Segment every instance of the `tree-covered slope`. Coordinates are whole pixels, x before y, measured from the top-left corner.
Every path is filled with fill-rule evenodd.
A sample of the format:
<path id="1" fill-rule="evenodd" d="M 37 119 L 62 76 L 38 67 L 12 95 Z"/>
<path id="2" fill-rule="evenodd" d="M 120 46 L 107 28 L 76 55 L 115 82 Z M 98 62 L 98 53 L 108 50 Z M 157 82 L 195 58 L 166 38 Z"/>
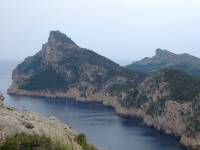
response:
<path id="1" fill-rule="evenodd" d="M 151 73 L 158 70 L 167 68 L 170 69 L 174 69 L 178 70 L 183 71 L 193 76 L 198 77 L 200 78 L 200 59 L 191 55 L 187 54 L 175 54 L 166 50 L 157 49 L 156 51 L 156 55 L 150 58 L 147 57 L 139 61 L 134 62 L 131 64 L 125 67 L 133 71 L 137 71 L 147 73 Z"/>

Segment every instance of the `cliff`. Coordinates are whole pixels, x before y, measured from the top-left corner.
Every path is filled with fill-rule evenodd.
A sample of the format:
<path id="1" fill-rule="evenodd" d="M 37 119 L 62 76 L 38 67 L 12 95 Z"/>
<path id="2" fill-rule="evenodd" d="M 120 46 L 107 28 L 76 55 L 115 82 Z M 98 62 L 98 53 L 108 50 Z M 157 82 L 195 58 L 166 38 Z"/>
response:
<path id="1" fill-rule="evenodd" d="M 152 126 L 169 134 L 173 134 L 180 137 L 183 144 L 194 149 L 200 149 L 200 136 L 199 103 L 200 99 L 199 95 L 200 91 L 200 81 L 185 73 L 184 72 L 171 69 L 165 69 L 154 72 L 149 75 L 131 71 L 121 67 L 117 64 L 106 58 L 97 54 L 90 50 L 81 48 L 65 35 L 58 31 L 51 32 L 47 43 L 43 45 L 42 50 L 35 55 L 27 58 L 20 64 L 16 68 L 13 72 L 13 82 L 8 91 L 11 94 L 52 97 L 72 97 L 82 101 L 97 101 L 115 108 L 116 112 L 122 115 L 128 115 L 142 118 L 147 125 Z M 172 57 L 175 56 L 167 51 L 164 51 L 165 55 Z M 157 55 L 162 55 L 163 52 L 159 50 Z M 196 63 L 196 59 L 192 63 Z"/>
<path id="2" fill-rule="evenodd" d="M 111 97 L 115 98 L 117 96 L 120 100 L 124 99 L 128 100 L 131 95 L 132 90 L 145 78 L 145 74 L 132 72 L 125 69 L 121 67 L 117 64 L 110 60 L 92 51 L 87 49 L 81 48 L 75 44 L 72 40 L 62 33 L 58 31 L 51 31 L 49 37 L 48 42 L 43 45 L 41 50 L 36 55 L 27 58 L 20 64 L 14 69 L 12 79 L 13 77 L 13 82 L 11 86 L 8 91 L 10 93 L 20 93 L 24 95 L 52 96 L 65 97 L 69 96 L 72 97 L 78 97 L 90 99 L 92 96 L 96 96 L 103 95 L 107 97 Z M 121 90 L 124 89 L 124 92 L 119 95 L 117 94 L 117 90 Z M 129 93 L 125 91 L 130 91 L 130 95 Z"/>

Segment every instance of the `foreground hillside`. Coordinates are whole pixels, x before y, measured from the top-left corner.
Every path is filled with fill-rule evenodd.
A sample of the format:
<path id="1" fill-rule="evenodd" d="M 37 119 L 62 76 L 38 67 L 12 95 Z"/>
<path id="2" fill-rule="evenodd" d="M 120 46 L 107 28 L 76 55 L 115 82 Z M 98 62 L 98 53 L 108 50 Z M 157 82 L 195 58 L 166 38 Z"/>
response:
<path id="1" fill-rule="evenodd" d="M 94 145 L 87 144 L 86 139 L 85 141 L 85 136 L 81 134 L 77 135 L 70 127 L 62 123 L 53 117 L 49 118 L 50 119 L 45 118 L 38 114 L 27 111 L 19 111 L 13 108 L 3 107 L 3 99 L 4 99 L 2 95 L 0 95 L 0 149 L 3 150 L 19 150 L 17 149 L 24 150 L 65 150 L 97 150 Z"/>
<path id="2" fill-rule="evenodd" d="M 155 71 L 166 68 L 175 69 L 186 72 L 187 73 L 195 77 L 200 77 L 200 59 L 194 56 L 190 55 L 186 53 L 182 54 L 175 54 L 169 51 L 160 49 L 157 49 L 156 51 L 156 55 L 150 58 L 151 57 L 147 57 L 139 61 L 134 62 L 126 67 L 127 68 L 133 71 L 137 71 L 147 73 L 151 73 Z"/>
<path id="3" fill-rule="evenodd" d="M 78 100 L 87 101 L 97 101 L 115 108 L 116 112 L 122 115 L 129 115 L 139 117 L 143 119 L 145 123 L 158 129 L 170 134 L 173 134 L 181 138 L 181 143 L 196 150 L 200 149 L 200 94 L 200 81 L 192 77 L 181 71 L 170 69 L 164 69 L 153 73 L 148 76 L 142 73 L 139 73 L 126 70 L 110 60 L 93 52 L 93 51 L 81 48 L 65 35 L 57 31 L 52 31 L 47 43 L 43 45 L 42 50 L 35 55 L 27 58 L 13 71 L 13 82 L 8 91 L 11 94 L 52 97 L 73 97 Z M 196 59 L 192 62 L 196 64 Z"/>

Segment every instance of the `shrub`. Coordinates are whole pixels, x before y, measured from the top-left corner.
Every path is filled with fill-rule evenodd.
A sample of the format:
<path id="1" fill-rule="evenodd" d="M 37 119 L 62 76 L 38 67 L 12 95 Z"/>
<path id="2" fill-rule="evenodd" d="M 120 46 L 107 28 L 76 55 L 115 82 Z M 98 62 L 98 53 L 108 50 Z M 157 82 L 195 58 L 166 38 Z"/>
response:
<path id="1" fill-rule="evenodd" d="M 87 140 L 85 134 L 81 134 L 83 133 L 80 134 L 75 137 L 75 141 L 81 146 L 83 150 L 97 150 L 97 148 L 93 145 L 87 143 Z"/>
<path id="2" fill-rule="evenodd" d="M 164 111 L 166 100 L 160 100 L 158 101 L 157 101 L 151 104 L 147 110 L 146 114 L 147 112 L 147 114 L 153 116 L 151 117 L 156 116 L 160 116 Z"/>
<path id="3" fill-rule="evenodd" d="M 27 134 L 23 133 L 19 134 L 17 134 L 11 137 L 6 138 L 6 140 L 1 143 L 3 144 L 0 144 L 0 149 L 3 150 L 72 150 L 66 144 L 58 143 L 60 142 L 53 141 L 49 138 L 44 136 L 34 135 Z"/>
<path id="4" fill-rule="evenodd" d="M 188 124 L 190 125 L 187 126 L 187 136 L 192 137 L 196 137 L 194 136 L 200 133 L 200 121 L 196 119 L 192 118 L 191 119 L 190 121 L 192 122 Z"/>
<path id="5" fill-rule="evenodd" d="M 181 71 L 173 70 L 169 69 L 165 69 L 164 71 L 163 69 L 165 81 L 169 83 L 172 95 L 171 93 L 171 96 L 172 98 L 180 101 L 192 101 L 200 92 L 200 80 L 197 79 Z"/>
<path id="6" fill-rule="evenodd" d="M 19 88 L 30 90 L 38 90 L 49 89 L 53 90 L 62 89 L 67 87 L 67 83 L 63 77 L 51 69 L 47 69 L 47 70 L 40 72 L 32 76 L 28 82 L 20 86 L 22 87 Z"/>

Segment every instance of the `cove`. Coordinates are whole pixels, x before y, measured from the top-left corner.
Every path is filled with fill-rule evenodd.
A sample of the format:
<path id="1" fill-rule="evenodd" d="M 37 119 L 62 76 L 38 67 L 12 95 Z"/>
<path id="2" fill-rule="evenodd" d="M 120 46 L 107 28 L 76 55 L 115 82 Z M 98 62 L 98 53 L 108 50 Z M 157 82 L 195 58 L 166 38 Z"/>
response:
<path id="1" fill-rule="evenodd" d="M 29 110 L 40 113 L 46 117 L 53 116 L 73 127 L 76 131 L 85 133 L 87 135 L 89 142 L 93 143 L 102 148 L 108 150 L 186 150 L 179 143 L 179 139 L 173 136 L 167 135 L 164 134 L 143 124 L 141 120 L 130 118 L 117 116 L 112 108 L 106 107 L 101 104 L 97 103 L 86 103 L 70 100 L 72 99 L 64 99 L 42 98 L 33 97 L 15 96 L 10 96 L 6 94 L 6 90 L 11 82 L 11 73 L 16 63 L 8 63 L 0 63 L 0 89 L 6 97 L 5 105 L 23 110 L 24 109 Z"/>

